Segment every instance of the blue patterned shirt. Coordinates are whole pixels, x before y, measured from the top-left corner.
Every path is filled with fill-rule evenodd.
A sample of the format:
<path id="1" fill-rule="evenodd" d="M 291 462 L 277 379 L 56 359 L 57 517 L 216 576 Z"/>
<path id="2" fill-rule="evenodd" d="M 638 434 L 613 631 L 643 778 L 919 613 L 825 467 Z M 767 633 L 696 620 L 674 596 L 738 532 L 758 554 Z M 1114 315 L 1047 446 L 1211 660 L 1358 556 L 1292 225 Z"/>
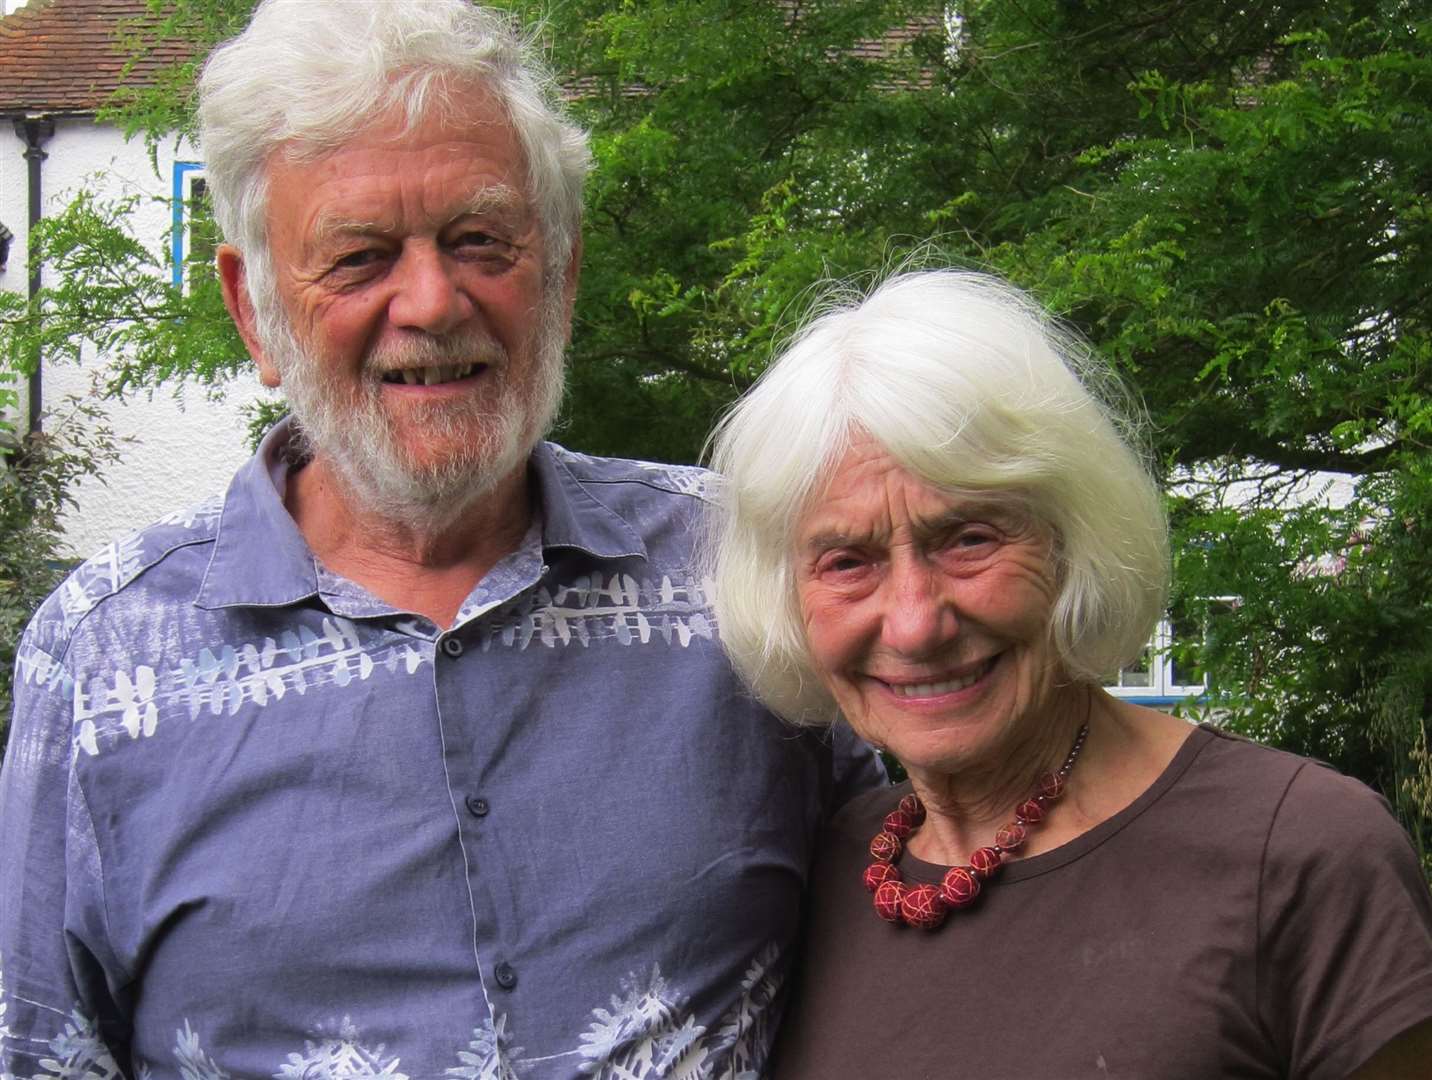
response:
<path id="1" fill-rule="evenodd" d="M 584 457 L 544 443 L 531 458 L 538 513 L 526 540 L 477 584 L 450 630 L 392 607 L 318 563 L 283 507 L 285 428 L 277 430 L 223 497 L 120 540 L 79 568 L 38 612 L 19 647 L 14 728 L 0 784 L 0 1077 L 558 1078 L 758 1077 L 776 1024 L 815 825 L 831 805 L 879 776 L 870 751 L 784 727 L 742 693 L 723 658 L 692 552 L 710 479 L 701 470 Z"/>

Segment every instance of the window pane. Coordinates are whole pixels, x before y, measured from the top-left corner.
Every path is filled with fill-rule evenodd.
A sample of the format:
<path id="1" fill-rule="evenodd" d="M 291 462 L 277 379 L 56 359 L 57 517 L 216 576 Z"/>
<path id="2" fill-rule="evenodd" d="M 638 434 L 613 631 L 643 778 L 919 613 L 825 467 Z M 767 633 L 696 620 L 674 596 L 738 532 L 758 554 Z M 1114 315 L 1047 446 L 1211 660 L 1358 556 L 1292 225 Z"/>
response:
<path id="1" fill-rule="evenodd" d="M 1203 673 L 1197 662 L 1203 639 L 1202 621 L 1185 616 L 1176 616 L 1171 619 L 1170 656 L 1170 683 L 1176 686 L 1202 686 L 1204 681 Z"/>
<path id="2" fill-rule="evenodd" d="M 202 177 L 194 177 L 190 182 L 190 196 L 186 205 L 187 247 L 185 255 L 187 281 L 192 284 L 196 273 L 211 273 L 218 240 L 217 229 L 207 191 L 206 180 Z"/>
<path id="3" fill-rule="evenodd" d="M 1123 687 L 1138 687 L 1145 688 L 1153 686 L 1153 651 L 1151 646 L 1146 648 L 1135 663 L 1122 669 L 1119 673 L 1116 685 Z"/>

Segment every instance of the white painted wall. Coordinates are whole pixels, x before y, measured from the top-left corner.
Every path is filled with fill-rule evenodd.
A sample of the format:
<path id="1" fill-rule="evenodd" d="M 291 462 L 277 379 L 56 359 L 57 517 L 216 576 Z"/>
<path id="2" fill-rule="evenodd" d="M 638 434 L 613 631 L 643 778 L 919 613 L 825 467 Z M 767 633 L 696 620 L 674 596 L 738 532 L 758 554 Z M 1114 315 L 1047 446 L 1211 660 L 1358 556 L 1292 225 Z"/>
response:
<path id="1" fill-rule="evenodd" d="M 72 555 L 83 558 L 114 537 L 143 526 L 158 517 L 225 488 L 233 472 L 248 456 L 239 406 L 264 394 L 254 377 L 246 375 L 230 384 L 223 402 L 208 401 L 202 387 L 185 384 L 178 399 L 163 389 L 151 399 L 141 394 L 123 402 L 102 403 L 117 434 L 132 439 L 123 449 L 124 459 L 101 477 L 88 478 L 77 487 L 77 508 L 65 517 L 66 537 Z M 66 205 L 78 190 L 99 188 L 113 194 L 133 191 L 145 196 L 134 223 L 141 241 L 167 253 L 171 226 L 170 194 L 173 161 L 198 159 L 191 147 L 161 147 L 157 173 L 141 140 L 127 143 L 116 130 L 84 120 L 60 120 L 44 148 L 43 197 L 47 209 Z M 28 179 L 23 143 L 8 124 L 0 128 L 0 219 L 17 235 L 7 270 L 0 277 L 0 288 L 24 293 L 27 287 L 25 236 L 28 217 Z M 104 362 L 91 354 L 81 366 L 47 363 L 42 380 L 45 410 L 59 410 L 67 394 L 86 394 Z"/>

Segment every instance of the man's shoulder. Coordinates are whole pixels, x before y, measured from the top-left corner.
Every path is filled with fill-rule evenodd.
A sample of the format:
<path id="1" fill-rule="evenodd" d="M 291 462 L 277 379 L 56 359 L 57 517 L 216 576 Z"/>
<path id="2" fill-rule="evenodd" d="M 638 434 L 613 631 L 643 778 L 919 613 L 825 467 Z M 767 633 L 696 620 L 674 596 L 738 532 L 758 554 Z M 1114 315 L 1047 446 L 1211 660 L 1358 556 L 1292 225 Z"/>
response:
<path id="1" fill-rule="evenodd" d="M 58 657 L 77 628 L 97 609 L 171 563 L 170 556 L 183 549 L 211 544 L 217 535 L 224 502 L 222 495 L 214 495 L 195 505 L 168 514 L 148 526 L 115 539 L 75 567 L 38 608 L 26 633 L 31 645 Z"/>
<path id="2" fill-rule="evenodd" d="M 719 478 L 709 470 L 697 466 L 669 464 L 632 459 L 588 455 L 548 442 L 547 446 L 556 461 L 583 485 L 616 489 L 629 486 L 632 498 L 659 498 L 664 496 L 710 502 L 714 499 Z"/>

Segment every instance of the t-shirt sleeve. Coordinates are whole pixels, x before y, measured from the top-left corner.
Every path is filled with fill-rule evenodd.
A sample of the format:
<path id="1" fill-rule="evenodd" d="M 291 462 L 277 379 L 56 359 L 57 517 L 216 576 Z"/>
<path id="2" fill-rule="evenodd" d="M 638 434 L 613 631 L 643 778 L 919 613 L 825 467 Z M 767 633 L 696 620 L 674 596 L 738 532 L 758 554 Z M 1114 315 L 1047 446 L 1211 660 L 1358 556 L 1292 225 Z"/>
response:
<path id="1" fill-rule="evenodd" d="M 117 1064 L 128 1056 L 114 1051 L 117 1020 L 100 966 L 78 942 L 76 924 L 102 916 L 102 904 L 91 888 L 98 880 L 93 832 L 70 769 L 73 686 L 59 662 L 27 638 L 18 649 L 13 722 L 0 781 L 0 991 L 0 1076 L 124 1076 Z"/>
<path id="2" fill-rule="evenodd" d="M 1258 910 L 1258 995 L 1260 1012 L 1292 1076 L 1309 1080 L 1343 1080 L 1397 1035 L 1432 1016 L 1432 896 L 1411 843 L 1383 800 L 1361 783 L 1310 762 L 1295 773 L 1272 820 L 1263 859 Z"/>

